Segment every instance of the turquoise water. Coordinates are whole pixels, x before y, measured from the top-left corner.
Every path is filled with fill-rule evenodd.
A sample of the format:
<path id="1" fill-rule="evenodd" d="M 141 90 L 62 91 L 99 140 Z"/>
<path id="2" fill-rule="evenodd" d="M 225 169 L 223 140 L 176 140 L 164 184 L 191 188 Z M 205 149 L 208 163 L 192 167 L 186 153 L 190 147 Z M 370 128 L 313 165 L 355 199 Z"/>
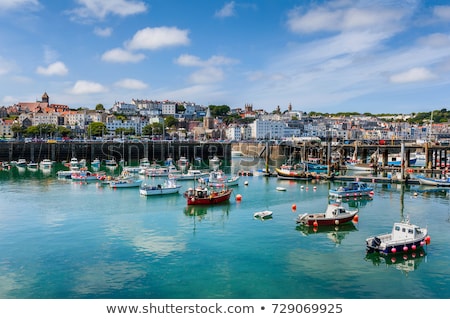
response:
<path id="1" fill-rule="evenodd" d="M 0 298 L 288 298 L 450 298 L 450 204 L 447 190 L 427 188 L 417 185 L 376 184 L 373 200 L 344 202 L 345 207 L 359 207 L 359 221 L 355 226 L 308 231 L 297 228 L 295 221 L 298 214 L 324 210 L 328 202 L 327 191 L 338 183 L 323 181 L 284 181 L 273 177 L 243 176 L 229 203 L 211 207 L 187 207 L 181 194 L 158 197 L 141 197 L 137 189 L 110 189 L 94 183 L 83 184 L 55 178 L 56 169 L 49 175 L 39 172 L 19 172 L 14 168 L 10 171 L 0 171 Z M 396 261 L 366 258 L 365 238 L 378 233 L 390 232 L 393 223 L 408 215 L 412 222 L 429 228 L 431 241 L 424 256 L 397 256 Z M 273 210 L 273 218 L 263 221 L 253 219 L 254 211 Z M 181 181 L 183 191 L 194 184 L 190 181 Z M 275 191 L 277 186 L 285 186 L 286 192 Z M 234 199 L 238 193 L 242 196 L 241 202 Z"/>

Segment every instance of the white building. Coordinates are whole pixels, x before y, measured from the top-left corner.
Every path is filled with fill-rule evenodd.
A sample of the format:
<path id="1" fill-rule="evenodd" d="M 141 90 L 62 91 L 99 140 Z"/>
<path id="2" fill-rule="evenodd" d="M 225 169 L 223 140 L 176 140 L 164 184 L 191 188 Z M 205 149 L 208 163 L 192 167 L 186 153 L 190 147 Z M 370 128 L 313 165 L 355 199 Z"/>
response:
<path id="1" fill-rule="evenodd" d="M 137 108 L 135 104 L 133 104 L 122 102 L 116 102 L 111 109 L 111 112 L 116 113 L 123 114 L 129 116 L 135 115 L 139 112 L 137 112 Z"/>
<path id="2" fill-rule="evenodd" d="M 252 123 L 248 125 L 251 127 L 251 139 L 280 139 L 285 137 L 284 130 L 286 126 L 284 122 L 274 121 L 269 121 L 257 119 Z"/>
<path id="3" fill-rule="evenodd" d="M 231 124 L 227 127 L 226 132 L 227 139 L 234 140 L 242 140 L 241 130 L 241 126 L 236 124 Z"/>

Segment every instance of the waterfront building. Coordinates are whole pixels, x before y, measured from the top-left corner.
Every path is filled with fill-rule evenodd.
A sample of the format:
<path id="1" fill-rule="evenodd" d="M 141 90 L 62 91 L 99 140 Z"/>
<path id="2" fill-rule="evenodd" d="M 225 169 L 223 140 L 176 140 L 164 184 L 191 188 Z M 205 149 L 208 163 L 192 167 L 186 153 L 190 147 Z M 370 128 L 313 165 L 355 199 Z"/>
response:
<path id="1" fill-rule="evenodd" d="M 11 129 L 13 124 L 14 124 L 14 120 L 10 119 L 4 119 L 0 118 L 0 139 L 5 138 L 9 138 L 13 137 L 13 133 Z"/>
<path id="2" fill-rule="evenodd" d="M 251 128 L 252 139 L 280 139 L 285 137 L 284 132 L 286 125 L 284 122 L 267 120 L 269 121 L 257 119 L 254 122 L 249 124 Z"/>

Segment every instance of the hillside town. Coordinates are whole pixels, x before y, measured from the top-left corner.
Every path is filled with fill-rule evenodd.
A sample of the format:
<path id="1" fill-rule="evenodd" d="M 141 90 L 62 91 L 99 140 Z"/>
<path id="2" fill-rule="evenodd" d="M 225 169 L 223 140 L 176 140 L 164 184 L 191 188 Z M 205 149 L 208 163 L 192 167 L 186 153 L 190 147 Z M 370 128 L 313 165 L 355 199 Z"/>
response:
<path id="1" fill-rule="evenodd" d="M 85 108 L 71 109 L 68 105 L 51 103 L 49 95 L 45 92 L 39 102 L 19 102 L 13 105 L 0 107 L 0 140 L 63 140 L 120 139 L 124 140 L 133 138 L 168 139 L 199 141 L 211 140 L 220 141 L 236 141 L 326 139 L 339 143 L 347 143 L 357 140 L 366 143 L 384 143 L 388 141 L 409 141 L 417 143 L 428 141 L 445 144 L 450 140 L 450 123 L 433 123 L 432 117 L 420 125 L 407 122 L 411 115 L 372 116 L 367 115 L 335 116 L 309 115 L 301 110 L 295 110 L 290 103 L 284 110 L 279 106 L 272 112 L 254 108 L 252 104 L 245 104 L 243 108 L 226 108 L 228 114 L 233 120 L 225 120 L 224 116 L 220 116 L 212 114 L 212 106 L 207 107 L 191 102 L 144 100 L 134 99 L 130 102 L 116 102 L 107 110 L 100 104 L 94 109 Z M 101 132 L 94 132 L 92 125 L 101 123 Z M 49 126 L 58 129 L 48 130 Z"/>

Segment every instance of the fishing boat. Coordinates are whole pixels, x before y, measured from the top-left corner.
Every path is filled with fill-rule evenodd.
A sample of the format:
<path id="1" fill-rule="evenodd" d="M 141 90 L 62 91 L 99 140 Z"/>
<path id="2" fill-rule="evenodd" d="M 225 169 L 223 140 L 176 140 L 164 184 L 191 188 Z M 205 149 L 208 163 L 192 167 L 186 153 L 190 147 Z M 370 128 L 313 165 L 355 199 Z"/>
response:
<path id="1" fill-rule="evenodd" d="M 43 159 L 39 164 L 39 166 L 40 168 L 45 170 L 46 169 L 51 169 L 53 165 L 53 161 L 52 161 L 49 159 Z"/>
<path id="2" fill-rule="evenodd" d="M 105 160 L 105 165 L 107 169 L 114 170 L 118 167 L 118 165 L 115 159 L 109 159 Z"/>
<path id="3" fill-rule="evenodd" d="M 430 243 L 430 237 L 427 228 L 422 228 L 416 225 L 410 223 L 409 218 L 403 221 L 394 223 L 391 233 L 376 235 L 366 239 L 366 243 L 367 253 L 379 253 L 384 255 L 400 253 L 404 253 L 422 248 Z"/>
<path id="4" fill-rule="evenodd" d="M 20 158 L 22 159 L 18 159 L 17 162 L 15 162 L 16 167 L 23 167 L 23 168 L 27 167 L 27 163 L 26 159 Z"/>
<path id="5" fill-rule="evenodd" d="M 70 162 L 65 164 L 63 164 L 71 169 L 81 168 L 79 167 L 81 167 L 79 162 L 77 158 L 76 157 L 72 157 L 70 160 Z"/>
<path id="6" fill-rule="evenodd" d="M 335 225 L 340 225 L 353 222 L 357 220 L 358 209 L 352 210 L 348 210 L 338 203 L 331 203 L 330 205 L 329 203 L 325 212 L 313 213 L 308 213 L 300 214 L 297 219 L 295 223 L 305 226 L 311 226 L 315 227 Z"/>
<path id="7" fill-rule="evenodd" d="M 402 162 L 402 158 L 401 154 L 390 154 L 388 157 L 386 165 L 388 166 L 392 166 L 399 167 L 406 162 L 404 159 Z M 416 165 L 417 158 L 411 158 L 410 157 L 408 166 L 410 167 Z M 378 164 L 381 165 L 383 164 L 383 160 L 382 156 L 379 156 L 378 159 Z"/>
<path id="8" fill-rule="evenodd" d="M 308 160 L 303 163 L 306 165 L 308 171 L 327 171 L 328 169 L 328 165 L 322 164 L 320 162 L 320 158 L 309 158 Z"/>
<path id="9" fill-rule="evenodd" d="M 182 186 L 175 183 L 177 182 L 173 179 L 167 179 L 163 184 L 159 184 L 155 185 L 151 184 L 141 184 L 139 191 L 141 195 L 147 196 L 171 194 L 178 193 L 181 187 Z"/>
<path id="10" fill-rule="evenodd" d="M 222 185 L 225 184 L 228 186 L 235 186 L 239 185 L 240 177 L 241 176 L 237 175 L 229 177 L 221 170 L 216 170 L 210 172 L 208 177 L 204 178 L 204 177 L 199 178 L 199 182 L 203 182 L 210 186 Z"/>
<path id="11" fill-rule="evenodd" d="M 286 188 L 284 187 L 279 186 L 275 188 L 277 189 L 275 190 L 280 191 L 286 191 Z"/>
<path id="12" fill-rule="evenodd" d="M 179 170 L 184 171 L 188 169 L 189 163 L 188 159 L 185 157 L 183 156 L 178 159 L 177 164 Z"/>
<path id="13" fill-rule="evenodd" d="M 39 167 L 39 163 L 31 161 L 28 163 L 27 164 L 27 168 L 33 171 L 36 171 Z"/>
<path id="14" fill-rule="evenodd" d="M 100 169 L 101 161 L 97 158 L 95 158 L 91 163 L 91 167 L 94 171 L 98 171 Z"/>
<path id="15" fill-rule="evenodd" d="M 282 166 L 275 168 L 275 170 L 277 174 L 277 178 L 281 179 L 298 180 L 310 180 L 313 178 L 314 174 L 313 172 L 309 172 L 301 168 L 297 165 L 282 165 Z"/>
<path id="16" fill-rule="evenodd" d="M 419 182 L 420 185 L 430 186 L 441 187 L 450 187 L 450 174 L 446 174 L 440 178 L 438 178 L 426 177 L 422 175 L 416 176 L 416 178 Z"/>
<path id="17" fill-rule="evenodd" d="M 193 169 L 188 169 L 187 172 L 179 171 L 170 173 L 168 177 L 173 178 L 177 180 L 196 180 L 200 178 L 204 178 L 209 176 L 209 172 L 201 171 L 203 170 Z"/>
<path id="18" fill-rule="evenodd" d="M 264 210 L 264 211 L 255 212 L 254 214 L 254 218 L 259 219 L 268 219 L 272 218 L 273 212 L 268 210 Z"/>
<path id="19" fill-rule="evenodd" d="M 109 186 L 112 188 L 127 188 L 140 187 L 143 181 L 142 179 L 132 178 L 124 178 L 122 179 L 118 179 L 112 180 L 109 182 Z"/>
<path id="20" fill-rule="evenodd" d="M 336 188 L 332 189 L 329 190 L 329 195 L 330 197 L 341 198 L 356 197 L 367 196 L 372 196 L 374 192 L 372 187 L 369 186 L 365 183 L 356 181 L 354 182 L 350 182 L 343 186 L 340 186 Z"/>
<path id="21" fill-rule="evenodd" d="M 88 170 L 84 169 L 80 169 L 82 170 L 77 170 L 73 171 L 70 178 L 74 181 L 81 181 L 86 182 L 93 181 L 97 181 L 101 180 L 102 177 L 105 176 L 105 172 L 92 172 Z"/>
<path id="22" fill-rule="evenodd" d="M 213 157 L 209 159 L 209 165 L 212 170 L 216 170 L 220 167 L 221 161 L 218 156 L 214 155 Z"/>
<path id="23" fill-rule="evenodd" d="M 190 188 L 183 194 L 187 201 L 187 205 L 211 205 L 229 201 L 232 193 L 232 189 L 225 188 L 225 186 L 221 189 L 213 187 L 209 188 L 202 185 L 198 185 L 198 186 L 194 188 Z"/>

